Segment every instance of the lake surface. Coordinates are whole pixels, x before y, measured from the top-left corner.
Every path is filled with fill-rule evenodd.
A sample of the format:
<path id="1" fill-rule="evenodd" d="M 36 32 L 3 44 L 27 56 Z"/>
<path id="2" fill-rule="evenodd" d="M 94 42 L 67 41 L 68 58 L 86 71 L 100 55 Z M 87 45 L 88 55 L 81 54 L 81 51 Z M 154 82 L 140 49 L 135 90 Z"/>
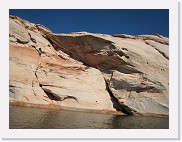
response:
<path id="1" fill-rule="evenodd" d="M 87 112 L 65 111 L 67 110 L 56 110 L 44 109 L 27 107 L 11 106 L 10 105 L 9 120 L 10 120 L 9 124 L 9 128 L 12 129 L 168 129 L 169 127 L 169 119 L 167 118 L 153 117 L 146 117 L 142 116 L 138 117 L 134 116 L 125 116 L 109 114 L 97 113 Z"/>

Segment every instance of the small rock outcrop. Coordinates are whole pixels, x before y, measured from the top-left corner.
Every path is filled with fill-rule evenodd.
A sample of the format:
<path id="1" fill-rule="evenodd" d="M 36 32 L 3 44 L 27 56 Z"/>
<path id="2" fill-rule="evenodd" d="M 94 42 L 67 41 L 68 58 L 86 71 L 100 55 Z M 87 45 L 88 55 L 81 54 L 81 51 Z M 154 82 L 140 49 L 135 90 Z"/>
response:
<path id="1" fill-rule="evenodd" d="M 169 98 L 169 82 L 168 71 L 169 57 L 168 48 L 169 42 L 168 38 L 162 36 L 157 34 L 153 35 L 142 35 L 136 36 L 121 34 L 110 35 L 82 32 L 66 34 L 55 34 L 49 29 L 39 24 L 34 24 L 15 16 L 10 16 L 10 31 L 9 35 L 10 47 L 10 102 L 13 104 L 26 105 L 47 106 L 63 108 L 73 108 L 94 110 L 120 112 L 130 115 L 168 115 L 169 111 L 169 106 L 168 102 Z"/>

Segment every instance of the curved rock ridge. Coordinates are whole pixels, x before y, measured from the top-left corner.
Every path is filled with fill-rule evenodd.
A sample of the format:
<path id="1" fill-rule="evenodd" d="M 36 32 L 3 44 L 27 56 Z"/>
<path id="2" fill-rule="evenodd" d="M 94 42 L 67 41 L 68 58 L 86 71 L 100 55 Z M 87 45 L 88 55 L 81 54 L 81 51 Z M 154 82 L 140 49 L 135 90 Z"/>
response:
<path id="1" fill-rule="evenodd" d="M 169 39 L 158 34 L 152 35 L 143 35 L 135 36 L 123 34 L 117 34 L 111 35 L 82 32 L 63 34 L 55 34 L 49 29 L 39 24 L 34 24 L 15 16 L 10 16 L 10 31 L 9 35 L 10 44 L 10 102 L 19 104 L 48 105 L 54 106 L 58 108 L 69 107 L 73 108 L 105 111 L 120 112 L 131 115 L 168 115 L 169 111 L 169 79 L 168 74 L 169 56 L 168 49 Z"/>
<path id="2" fill-rule="evenodd" d="M 127 38 L 136 39 L 136 37 L 131 35 L 125 34 L 112 34 L 113 38 L 114 37 Z"/>

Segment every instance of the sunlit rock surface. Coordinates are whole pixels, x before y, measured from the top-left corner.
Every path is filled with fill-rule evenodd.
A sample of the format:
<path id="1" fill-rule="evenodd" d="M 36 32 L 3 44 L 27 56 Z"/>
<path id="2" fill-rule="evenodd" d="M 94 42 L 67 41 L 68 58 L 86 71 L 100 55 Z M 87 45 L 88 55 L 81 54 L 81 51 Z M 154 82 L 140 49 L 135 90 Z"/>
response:
<path id="1" fill-rule="evenodd" d="M 168 115 L 169 109 L 169 80 L 168 73 L 169 55 L 168 51 L 169 43 L 169 39 L 158 34 L 152 35 L 143 35 L 135 36 L 123 34 L 108 35 L 83 32 L 64 34 L 57 34 L 53 33 L 47 28 L 39 24 L 34 24 L 15 16 L 10 16 L 10 29 L 9 33 L 10 57 L 10 76 L 9 80 L 10 86 L 10 102 L 15 104 L 24 105 L 49 106 L 52 108 L 56 107 L 60 109 L 66 107 L 81 109 L 111 111 L 121 111 L 126 114 L 159 115 Z"/>

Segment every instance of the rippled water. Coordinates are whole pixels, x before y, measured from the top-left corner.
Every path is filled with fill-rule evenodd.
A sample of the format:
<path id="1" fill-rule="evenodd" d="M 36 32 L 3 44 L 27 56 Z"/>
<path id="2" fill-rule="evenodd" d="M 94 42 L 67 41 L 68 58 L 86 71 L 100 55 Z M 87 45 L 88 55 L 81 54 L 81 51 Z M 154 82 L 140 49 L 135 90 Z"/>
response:
<path id="1" fill-rule="evenodd" d="M 167 118 L 153 117 L 146 117 L 124 116 L 108 114 L 96 113 L 86 112 L 82 112 L 59 110 L 54 110 L 35 108 L 28 107 L 10 106 L 9 121 L 10 129 L 168 129 L 169 127 L 169 119 Z"/>

